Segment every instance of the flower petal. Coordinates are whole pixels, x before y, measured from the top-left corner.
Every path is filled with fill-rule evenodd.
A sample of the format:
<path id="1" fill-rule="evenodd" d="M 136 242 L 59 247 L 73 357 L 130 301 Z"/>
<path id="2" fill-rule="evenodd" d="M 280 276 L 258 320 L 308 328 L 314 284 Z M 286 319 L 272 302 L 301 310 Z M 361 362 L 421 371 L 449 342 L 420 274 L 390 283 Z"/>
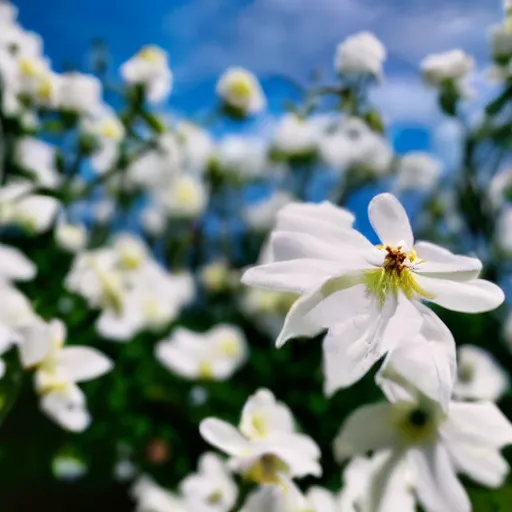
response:
<path id="1" fill-rule="evenodd" d="M 36 365 L 43 360 L 51 348 L 52 342 L 51 327 L 46 323 L 38 318 L 31 323 L 18 329 L 21 339 L 19 347 L 19 351 L 22 365 L 26 368 Z"/>
<path id="2" fill-rule="evenodd" d="M 342 426 L 340 432 L 334 441 L 333 446 L 336 459 L 340 462 L 355 455 L 360 455 L 372 450 L 376 450 L 385 449 L 396 446 L 399 441 L 396 430 L 392 426 L 391 420 L 392 412 L 392 405 L 386 402 L 367 405 L 361 407 L 351 414 Z"/>
<path id="3" fill-rule="evenodd" d="M 0 244 L 0 260 L 2 264 L 0 268 L 0 276 L 9 280 L 28 280 L 33 279 L 37 271 L 35 264 L 31 261 L 20 251 L 12 247 Z"/>
<path id="4" fill-rule="evenodd" d="M 491 402 L 474 402 L 470 403 L 456 402 L 452 402 L 450 406 L 450 412 L 447 420 L 442 427 L 442 433 L 452 442 L 464 442 L 476 445 L 483 445 L 501 448 L 506 445 L 512 444 L 512 425 L 510 422 L 495 404 Z"/>
<path id="5" fill-rule="evenodd" d="M 297 259 L 292 261 L 285 261 L 257 266 L 250 268 L 244 272 L 241 281 L 246 285 L 258 287 L 266 289 L 291 292 L 296 293 L 304 293 L 321 284 L 331 277 L 338 275 L 342 272 L 342 268 L 339 263 L 315 259 Z"/>
<path id="6" fill-rule="evenodd" d="M 164 341 L 157 344 L 155 348 L 155 355 L 162 365 L 172 372 L 185 378 L 190 379 L 194 379 L 198 377 L 200 368 L 200 361 L 192 352 L 180 347 L 175 343 Z"/>
<path id="7" fill-rule="evenodd" d="M 402 241 L 411 249 L 414 242 L 414 238 L 407 213 L 401 203 L 392 194 L 384 193 L 374 197 L 370 203 L 368 208 L 368 212 L 371 224 L 376 233 L 383 244 L 394 246 Z"/>
<path id="8" fill-rule="evenodd" d="M 509 467 L 507 462 L 497 449 L 493 449 L 486 446 L 477 445 L 469 443 L 449 443 L 448 448 L 451 457 L 458 470 L 466 474 L 476 482 L 492 488 L 497 488 L 501 486 L 506 476 L 509 471 Z"/>
<path id="9" fill-rule="evenodd" d="M 445 279 L 460 280 L 468 280 L 477 278 L 482 268 L 482 264 L 479 259 L 455 254 L 444 248 L 429 242 L 425 242 L 421 241 L 416 243 L 414 247 L 419 258 L 426 260 L 415 268 L 415 272 L 430 277 L 436 277 Z"/>
<path id="10" fill-rule="evenodd" d="M 356 314 L 364 309 L 366 301 L 364 297 L 364 286 L 358 286 L 361 276 L 357 273 L 331 279 L 304 295 L 294 302 L 287 315 L 281 331 L 276 341 L 276 347 L 280 348 L 288 340 L 295 337 L 312 337 L 317 335 L 323 330 L 333 325 L 335 319 L 340 321 L 352 314 Z"/>
<path id="11" fill-rule="evenodd" d="M 241 435 L 237 429 L 230 424 L 221 420 L 214 418 L 207 418 L 201 422 L 199 429 L 201 435 L 207 442 L 231 456 L 236 456 L 240 455 L 246 451 L 249 445 L 248 441 Z"/>
<path id="12" fill-rule="evenodd" d="M 353 225 L 355 218 L 353 214 L 346 209 L 338 207 L 327 201 L 320 202 L 322 203 L 293 202 L 286 205 L 280 209 L 277 215 L 277 221 L 275 229 L 283 229 L 288 230 L 290 226 L 300 226 L 300 221 L 305 219 L 308 220 L 314 220 L 320 223 L 326 224 L 330 224 L 331 226 L 349 228 Z"/>
<path id="13" fill-rule="evenodd" d="M 87 381 L 99 377 L 112 369 L 113 365 L 112 361 L 101 352 L 93 348 L 82 346 L 74 346 L 72 347 L 66 347 L 61 350 L 58 359 L 58 368 L 64 377 L 75 382 Z"/>
<path id="14" fill-rule="evenodd" d="M 465 282 L 459 282 L 416 275 L 416 281 L 418 285 L 432 295 L 431 301 L 441 306 L 454 311 L 470 313 L 480 313 L 492 310 L 498 307 L 504 302 L 505 298 L 503 291 L 495 284 L 485 280 L 477 279 Z"/>
<path id="15" fill-rule="evenodd" d="M 91 418 L 85 404 L 85 399 L 81 390 L 74 385 L 71 389 L 65 392 L 52 392 L 42 397 L 40 405 L 42 411 L 63 428 L 75 432 L 83 432 L 90 424 Z"/>
<path id="16" fill-rule="evenodd" d="M 445 447 L 440 442 L 420 447 L 409 450 L 408 459 L 414 469 L 416 491 L 423 507 L 428 510 L 434 510 L 438 512 L 471 512 L 471 504 L 464 488 L 460 483 Z"/>

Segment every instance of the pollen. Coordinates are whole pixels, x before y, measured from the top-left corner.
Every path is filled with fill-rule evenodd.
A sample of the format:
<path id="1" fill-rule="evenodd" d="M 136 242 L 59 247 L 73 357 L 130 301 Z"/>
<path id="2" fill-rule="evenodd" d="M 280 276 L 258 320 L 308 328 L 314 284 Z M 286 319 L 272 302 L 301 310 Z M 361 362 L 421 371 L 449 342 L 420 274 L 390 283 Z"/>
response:
<path id="1" fill-rule="evenodd" d="M 377 297 L 382 306 L 390 293 L 396 297 L 400 291 L 409 299 L 422 298 L 433 298 L 431 294 L 422 288 L 416 281 L 412 268 L 416 264 L 421 262 L 415 250 L 404 251 L 402 244 L 395 247 L 388 246 L 376 245 L 377 249 L 387 252 L 382 267 L 366 271 L 364 281 L 368 293 Z"/>
<path id="2" fill-rule="evenodd" d="M 391 419 L 392 423 L 401 435 L 402 438 L 409 444 L 418 445 L 433 440 L 437 434 L 437 428 L 440 418 L 438 418 L 434 412 L 418 405 L 406 402 L 397 402 L 394 406 Z"/>
<path id="3" fill-rule="evenodd" d="M 276 456 L 272 454 L 265 454 L 244 474 L 245 478 L 259 484 L 278 484 L 280 481 L 280 474 L 284 472 L 285 474 L 289 470 L 286 464 Z"/>

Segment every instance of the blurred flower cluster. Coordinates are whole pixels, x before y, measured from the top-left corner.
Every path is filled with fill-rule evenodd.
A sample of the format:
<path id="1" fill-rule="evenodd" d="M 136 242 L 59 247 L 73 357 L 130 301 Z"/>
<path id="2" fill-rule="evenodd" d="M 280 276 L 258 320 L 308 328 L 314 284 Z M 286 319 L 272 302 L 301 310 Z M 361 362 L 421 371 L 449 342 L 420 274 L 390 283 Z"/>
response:
<path id="1" fill-rule="evenodd" d="M 99 45 L 90 72 L 55 72 L 39 36 L 20 27 L 15 6 L 0 2 L 0 274 L 0 417 L 7 441 L 0 460 L 8 468 L 26 445 L 32 457 L 23 477 L 97 482 L 118 481 L 138 512 L 413 512 L 418 505 L 428 512 L 468 512 L 474 502 L 505 503 L 510 456 L 501 450 L 512 443 L 510 376 L 512 372 L 512 318 L 503 306 L 512 271 L 512 170 L 510 166 L 512 83 L 512 10 L 506 1 L 504 19 L 490 31 L 491 79 L 497 82 L 497 93 L 476 116 L 469 107 L 476 93 L 469 85 L 477 63 L 460 48 L 428 56 L 417 66 L 423 82 L 437 96 L 440 110 L 458 130 L 461 159 L 454 167 L 427 152 L 396 153 L 383 117 L 371 100 L 371 93 L 385 78 L 386 47 L 367 31 L 350 36 L 333 49 L 333 80 L 298 84 L 302 96 L 260 130 L 216 129 L 224 121 L 237 128 L 266 113 L 268 100 L 258 78 L 248 70 L 232 66 L 219 77 L 215 90 L 218 102 L 203 122 L 168 112 L 174 78 L 166 50 L 148 44 L 122 64 L 112 81 L 107 49 Z M 369 192 L 368 218 L 374 233 L 364 227 L 363 192 Z M 402 204 L 415 206 L 410 216 Z"/>

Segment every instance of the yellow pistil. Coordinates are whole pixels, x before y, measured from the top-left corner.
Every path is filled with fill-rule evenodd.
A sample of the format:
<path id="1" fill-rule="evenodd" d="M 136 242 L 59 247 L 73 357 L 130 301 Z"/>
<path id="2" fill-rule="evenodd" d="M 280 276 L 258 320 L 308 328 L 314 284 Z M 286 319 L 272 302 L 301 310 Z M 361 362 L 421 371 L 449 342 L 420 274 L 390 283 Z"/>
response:
<path id="1" fill-rule="evenodd" d="M 268 426 L 266 416 L 263 414 L 254 413 L 252 419 L 252 425 L 258 437 L 266 437 L 268 433 Z"/>
<path id="2" fill-rule="evenodd" d="M 261 457 L 244 475 L 247 479 L 259 484 L 278 484 L 280 481 L 279 474 L 288 471 L 288 467 L 283 461 L 273 454 L 266 454 Z"/>
<path id="3" fill-rule="evenodd" d="M 156 47 L 152 46 L 146 46 L 139 51 L 138 56 L 143 60 L 154 64 L 158 64 L 162 59 L 162 54 L 161 50 Z"/>
<path id="4" fill-rule="evenodd" d="M 413 273 L 410 268 L 410 264 L 421 262 L 413 248 L 410 252 L 403 251 L 401 246 L 394 248 L 387 246 L 378 245 L 377 248 L 381 250 L 386 250 L 387 253 L 382 267 L 374 270 L 366 270 L 364 278 L 364 283 L 368 292 L 373 295 L 377 296 L 380 304 L 383 305 L 388 294 L 392 294 L 396 297 L 400 291 L 409 299 L 419 298 L 421 297 L 430 299 L 434 297 L 429 292 L 425 290 L 417 283 Z"/>
<path id="5" fill-rule="evenodd" d="M 213 378 L 214 377 L 213 368 L 211 363 L 206 361 L 204 361 L 200 363 L 199 372 L 199 377 L 203 379 L 209 380 Z"/>
<path id="6" fill-rule="evenodd" d="M 232 94 L 240 98 L 246 99 L 250 97 L 252 94 L 253 89 L 251 81 L 246 77 L 239 77 L 233 81 L 230 88 Z"/>

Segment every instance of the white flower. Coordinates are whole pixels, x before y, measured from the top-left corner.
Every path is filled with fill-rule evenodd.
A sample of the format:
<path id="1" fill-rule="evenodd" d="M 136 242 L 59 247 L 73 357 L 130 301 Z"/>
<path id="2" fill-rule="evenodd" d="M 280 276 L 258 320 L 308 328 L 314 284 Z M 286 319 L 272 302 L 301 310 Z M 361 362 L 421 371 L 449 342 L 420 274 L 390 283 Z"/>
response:
<path id="1" fill-rule="evenodd" d="M 216 90 L 217 94 L 226 105 L 237 110 L 244 115 L 255 114 L 263 110 L 266 105 L 266 100 L 262 89 L 256 77 L 251 73 L 245 69 L 237 67 L 227 69 L 217 82 Z"/>
<path id="2" fill-rule="evenodd" d="M 115 289 L 116 281 L 112 282 L 113 301 L 107 304 L 98 320 L 97 325 L 98 332 L 104 337 L 118 341 L 130 341 L 134 335 L 145 329 L 160 330 L 177 317 L 182 307 L 192 300 L 194 292 L 193 282 L 191 276 L 187 274 L 170 274 L 154 260 L 149 260 L 140 267 L 125 267 L 120 276 L 121 281 L 117 283 L 121 288 Z M 126 260 L 125 265 L 130 261 Z"/>
<path id="3" fill-rule="evenodd" d="M 386 464 L 389 458 L 389 454 L 386 450 L 374 454 L 371 458 L 361 457 L 354 457 L 346 467 L 343 474 L 344 486 L 340 494 L 339 507 L 340 512 L 368 512 L 373 509 L 382 512 L 416 512 L 416 505 L 410 475 L 405 461 L 399 464 L 387 478 L 387 485 L 380 497 L 378 508 L 371 508 L 372 489 L 377 480 L 388 468 Z"/>
<path id="4" fill-rule="evenodd" d="M 386 50 L 382 43 L 370 32 L 361 32 L 348 38 L 337 46 L 334 67 L 337 73 L 351 75 L 372 75 L 379 79 L 382 75 L 382 70 L 383 64 L 386 58 Z"/>
<path id="5" fill-rule="evenodd" d="M 303 119 L 292 113 L 288 113 L 283 115 L 275 129 L 273 136 L 273 147 L 280 152 L 291 156 L 308 154 L 314 152 L 317 148 L 320 137 L 320 132 L 317 125 L 309 119 Z"/>
<path id="6" fill-rule="evenodd" d="M 81 132 L 93 138 L 97 145 L 92 156 L 91 163 L 95 170 L 101 173 L 105 172 L 111 168 L 115 163 L 118 156 L 119 146 L 125 135 L 125 130 L 124 126 L 120 120 L 110 108 L 105 106 L 100 108 L 92 116 L 84 117 L 81 121 Z"/>
<path id="7" fill-rule="evenodd" d="M 447 52 L 436 54 L 432 54 L 423 59 L 420 65 L 424 80 L 429 84 L 438 87 L 450 82 L 459 87 L 461 81 L 475 69 L 475 62 L 473 58 L 460 49 L 456 49 Z"/>
<path id="8" fill-rule="evenodd" d="M 145 232 L 151 235 L 156 236 L 160 235 L 164 232 L 166 225 L 166 217 L 161 207 L 159 207 L 153 204 L 150 204 L 141 211 L 140 218 L 141 225 Z"/>
<path id="9" fill-rule="evenodd" d="M 441 173 L 441 165 L 439 161 L 426 153 L 420 152 L 410 152 L 401 158 L 398 168 L 398 173 L 396 185 L 397 189 L 401 191 L 413 190 L 428 191 L 432 190 L 437 183 Z"/>
<path id="10" fill-rule="evenodd" d="M 181 147 L 182 165 L 189 173 L 196 174 L 202 174 L 206 168 L 214 148 L 214 143 L 209 133 L 198 125 L 185 121 L 180 121 L 176 127 L 176 135 L 179 141 Z"/>
<path id="11" fill-rule="evenodd" d="M 55 241 L 59 247 L 69 252 L 75 253 L 81 251 L 86 247 L 88 240 L 88 232 L 84 224 L 72 224 L 62 220 L 56 223 L 55 230 Z"/>
<path id="12" fill-rule="evenodd" d="M 373 175 L 381 176 L 389 171 L 394 155 L 391 147 L 384 137 L 373 131 L 361 120 L 357 118 L 349 118 L 340 125 L 337 130 L 326 134 L 320 141 L 320 152 L 323 159 L 328 165 L 338 172 L 352 168 L 363 170 Z"/>
<path id="13" fill-rule="evenodd" d="M 93 348 L 82 346 L 75 346 L 65 347 L 66 329 L 62 322 L 55 320 L 48 324 L 40 320 L 25 328 L 24 337 L 20 348 L 22 362 L 36 364 L 35 387 L 41 398 L 41 410 L 63 428 L 77 432 L 85 430 L 90 422 L 90 416 L 86 407 L 85 396 L 76 383 L 90 380 L 98 377 L 109 371 L 112 367 L 112 362 L 100 352 Z"/>
<path id="14" fill-rule="evenodd" d="M 180 493 L 194 512 L 194 504 L 203 505 L 205 512 L 228 512 L 234 507 L 238 494 L 238 488 L 231 475 L 224 460 L 214 453 L 204 453 L 199 460 L 197 473 L 192 474 L 186 477 L 180 484 Z"/>
<path id="15" fill-rule="evenodd" d="M 415 390 L 414 385 L 406 381 L 404 387 L 387 382 L 383 378 L 381 384 L 391 403 L 383 402 L 360 407 L 347 419 L 334 443 L 335 454 L 339 460 L 371 451 L 387 451 L 386 457 L 373 483 L 370 495 L 377 504 L 396 468 L 406 462 L 408 471 L 412 471 L 414 488 L 420 502 L 425 509 L 443 512 L 469 512 L 471 507 L 467 494 L 455 474 L 462 471 L 475 481 L 492 488 L 499 487 L 504 480 L 509 468 L 499 451 L 504 446 L 512 443 L 512 425 L 492 402 L 466 403 L 451 402 L 447 413 L 443 412 L 437 404 Z M 421 369 L 420 363 L 415 370 Z"/>
<path id="16" fill-rule="evenodd" d="M 254 203 L 250 203 L 244 208 L 243 215 L 244 218 L 249 227 L 258 231 L 266 231 L 273 226 L 278 211 L 286 205 L 294 200 L 293 196 L 289 193 L 285 191 L 275 191 L 268 197 L 260 201 Z"/>
<path id="17" fill-rule="evenodd" d="M 148 476 L 142 476 L 134 483 L 131 489 L 131 496 L 138 503 L 134 512 L 190 512 L 183 499 L 161 487 L 157 484 Z"/>
<path id="18" fill-rule="evenodd" d="M 208 193 L 204 182 L 199 178 L 192 175 L 181 175 L 172 180 L 171 182 L 154 191 L 154 199 L 157 204 L 172 217 L 195 218 L 201 215 L 207 207 L 208 199 Z"/>
<path id="19" fill-rule="evenodd" d="M 214 154 L 214 159 L 220 168 L 222 172 L 245 179 L 252 179 L 259 178 L 266 174 L 270 171 L 271 167 L 268 162 L 266 142 L 256 137 L 252 137 L 236 135 L 229 135 L 222 140 L 218 145 Z"/>
<path id="20" fill-rule="evenodd" d="M 498 209 L 508 200 L 512 200 L 512 168 L 507 168 L 497 173 L 492 179 L 488 189 L 488 195 L 493 207 Z"/>
<path id="21" fill-rule="evenodd" d="M 126 177 L 129 184 L 153 190 L 157 190 L 161 187 L 167 184 L 176 177 L 180 175 L 182 169 L 181 162 L 181 149 L 175 135 L 171 133 L 165 133 L 157 139 L 155 148 L 146 152 L 128 167 L 126 173 Z"/>
<path id="22" fill-rule="evenodd" d="M 161 342 L 156 346 L 155 353 L 158 360 L 171 371 L 185 378 L 193 380 L 198 379 L 226 380 L 244 363 L 247 357 L 247 344 L 244 334 L 239 328 L 226 324 L 219 324 L 205 333 L 194 332 L 184 328 L 176 328 L 168 339 Z"/>
<path id="23" fill-rule="evenodd" d="M 509 381 L 508 374 L 502 369 L 491 355 L 481 348 L 471 345 L 464 345 L 459 348 L 457 352 L 458 356 L 458 378 L 453 390 L 454 396 L 460 399 L 481 400 L 497 401 L 509 387 Z"/>
<path id="24" fill-rule="evenodd" d="M 230 467 L 257 483 L 279 483 L 283 476 L 299 477 L 311 474 L 317 476 L 321 475 L 321 468 L 318 462 L 320 451 L 317 445 L 307 436 L 295 432 L 293 417 L 289 409 L 283 404 L 276 401 L 274 396 L 269 390 L 261 389 L 249 398 L 244 407 L 238 429 L 223 421 L 215 418 L 207 418 L 201 422 L 200 431 L 205 440 L 231 456 Z"/>
<path id="25" fill-rule="evenodd" d="M 491 33 L 491 46 L 493 58 L 500 64 L 505 60 L 509 60 L 512 55 L 512 32 L 507 23 L 503 24 L 500 24 L 493 27 Z"/>
<path id="26" fill-rule="evenodd" d="M 159 103 L 165 101 L 168 97 L 171 91 L 173 78 L 169 66 L 167 53 L 159 47 L 151 45 L 143 47 L 141 50 L 121 66 L 121 74 L 123 78 L 127 83 L 135 85 L 140 85 L 145 87 L 148 98 L 151 103 Z"/>
<path id="27" fill-rule="evenodd" d="M 495 241 L 498 247 L 508 256 L 512 256 L 512 206 L 509 205 L 504 208 L 500 214 L 496 222 Z"/>
<path id="28" fill-rule="evenodd" d="M 389 194 L 380 194 L 371 201 L 369 207 L 370 222 L 383 244 L 374 246 L 362 235 L 350 227 L 353 219 L 349 213 L 333 206 L 318 208 L 316 216 L 305 217 L 292 212 L 288 213 L 293 230 L 275 228 L 271 240 L 272 263 L 251 268 L 241 277 L 244 283 L 258 287 L 301 294 L 290 310 L 275 346 L 280 347 L 289 339 L 299 336 L 315 336 L 328 329 L 326 344 L 330 351 L 340 353 L 340 363 L 345 364 L 338 372 L 346 377 L 345 386 L 358 380 L 384 354 L 397 344 L 396 332 L 418 332 L 421 322 L 417 316 L 432 316 L 428 309 L 419 309 L 420 315 L 411 314 L 414 308 L 419 308 L 419 299 L 428 300 L 454 311 L 473 313 L 488 311 L 497 307 L 505 300 L 502 290 L 494 284 L 478 278 L 482 265 L 478 259 L 455 255 L 445 249 L 428 242 L 414 242 L 412 230 L 405 211 L 397 199 Z M 278 215 L 285 216 L 289 207 L 284 207 Z M 341 352 L 345 352 L 347 357 L 341 358 Z"/>
<path id="29" fill-rule="evenodd" d="M 79 114 L 90 114 L 95 112 L 102 104 L 101 98 L 102 90 L 100 81 L 92 75 L 75 72 L 64 73 L 59 76 L 59 90 L 58 95 L 59 107 L 64 110 Z"/>
<path id="30" fill-rule="evenodd" d="M 56 166 L 56 148 L 48 144 L 41 140 L 31 137 L 23 137 L 17 141 L 15 149 L 15 158 L 18 164 L 32 173 L 33 177 L 35 183 L 44 187 L 51 188 L 56 188 L 60 185 L 61 179 Z"/>

